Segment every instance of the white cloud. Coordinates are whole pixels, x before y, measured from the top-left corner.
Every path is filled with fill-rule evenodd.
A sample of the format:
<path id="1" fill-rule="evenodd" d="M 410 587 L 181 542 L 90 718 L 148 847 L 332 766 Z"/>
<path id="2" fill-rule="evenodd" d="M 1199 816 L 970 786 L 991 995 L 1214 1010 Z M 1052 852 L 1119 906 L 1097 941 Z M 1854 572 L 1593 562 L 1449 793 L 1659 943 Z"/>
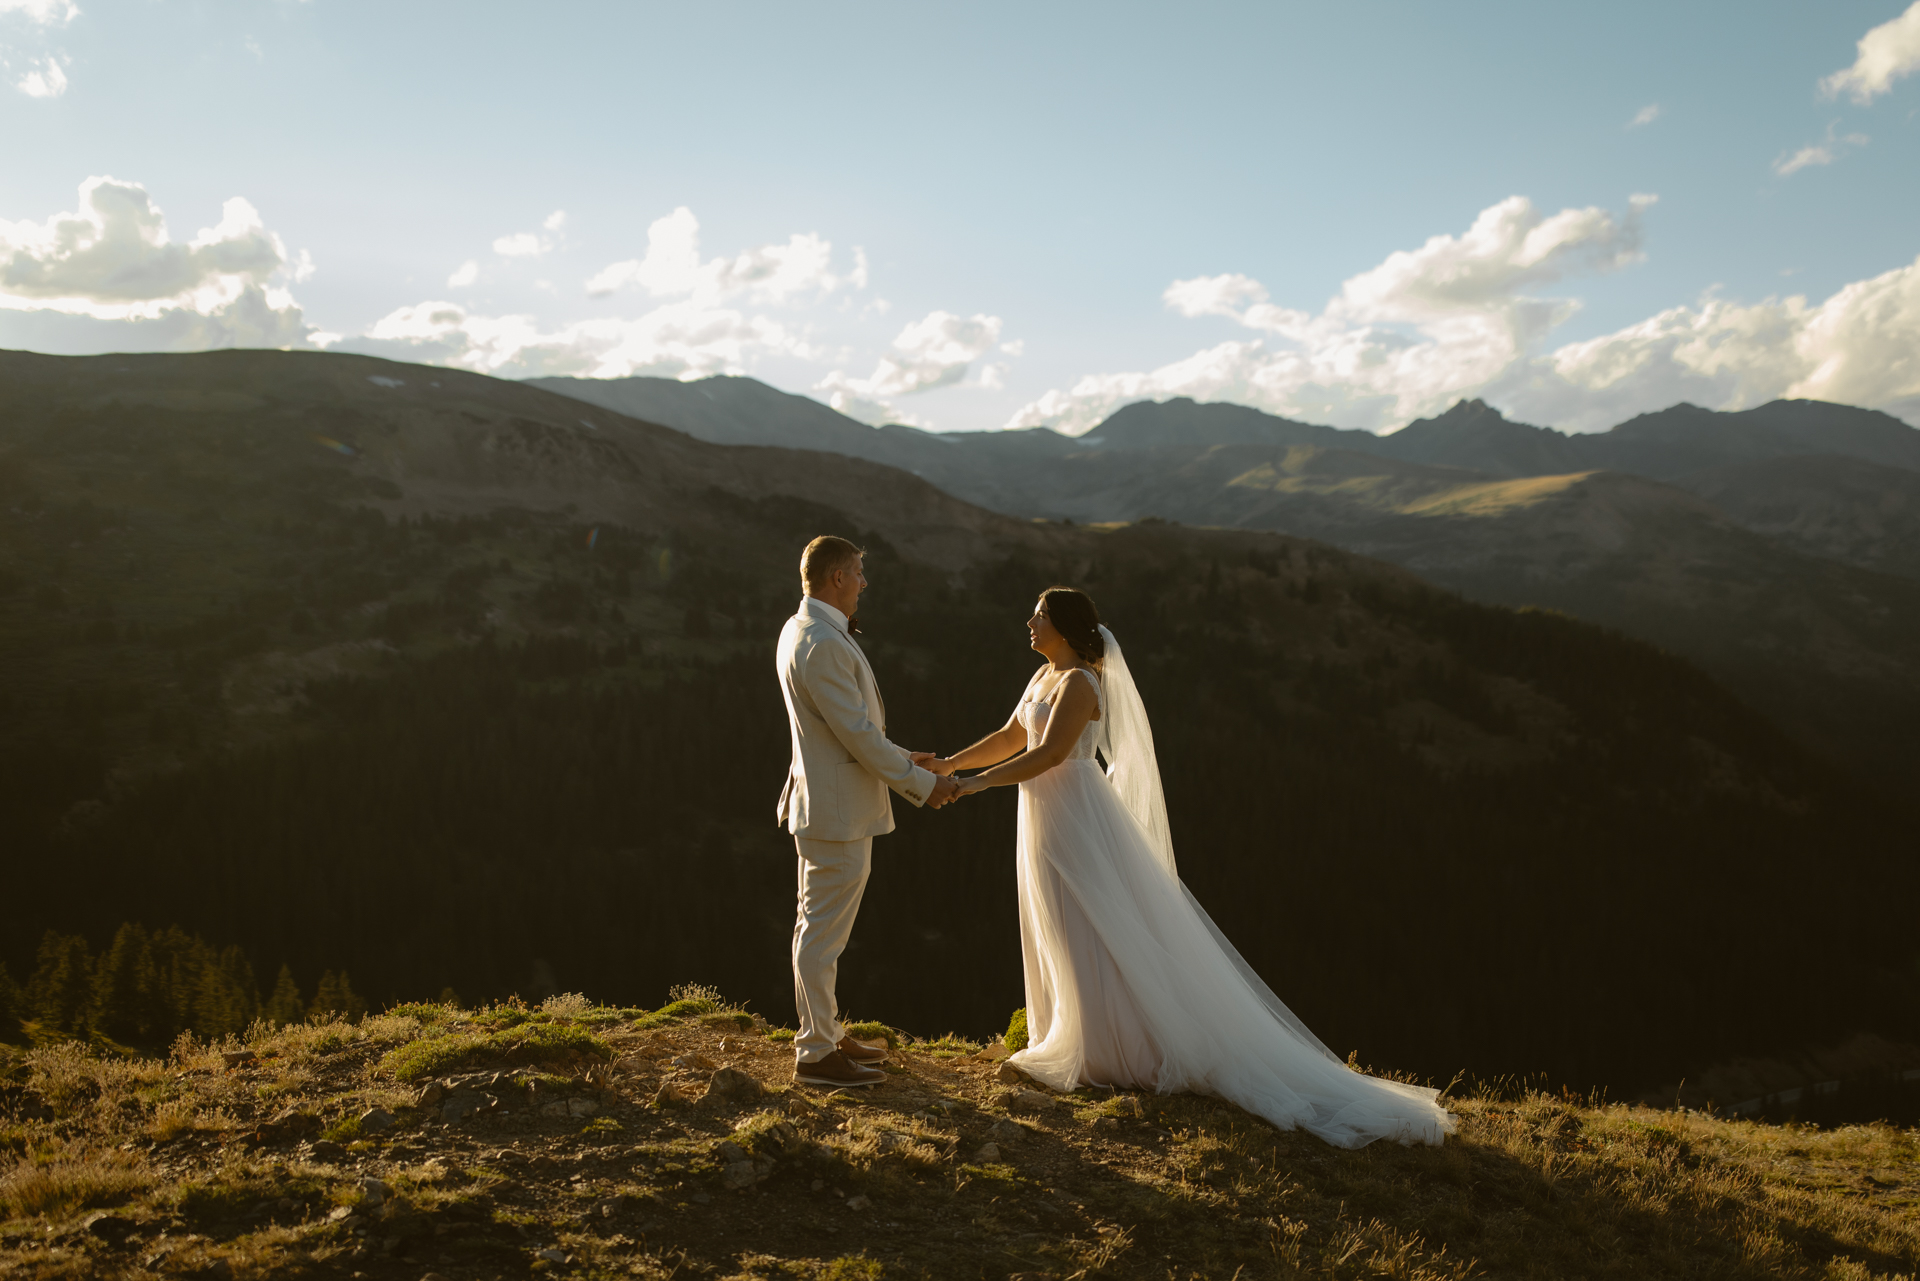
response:
<path id="1" fill-rule="evenodd" d="M 1784 153 L 1773 162 L 1773 172 L 1784 178 L 1806 167 L 1830 165 L 1849 148 L 1867 145 L 1870 140 L 1867 135 L 1859 134 L 1838 135 L 1836 121 L 1829 124 L 1823 142 L 1807 146 L 1791 153 Z"/>
<path id="2" fill-rule="evenodd" d="M 1869 104 L 1873 98 L 1890 90 L 1894 81 L 1920 69 L 1920 0 L 1916 0 L 1903 14 L 1872 29 L 1857 42 L 1857 58 L 1851 66 L 1826 77 L 1819 83 L 1823 93 L 1830 98 L 1846 93 L 1858 104 Z"/>
<path id="3" fill-rule="evenodd" d="M 1686 400 L 1716 408 L 1742 408 L 1782 396 L 1817 398 L 1895 410 L 1920 404 L 1920 261 L 1840 290 L 1817 306 L 1800 296 L 1743 304 L 1709 296 L 1605 336 L 1543 350 L 1554 328 L 1575 312 L 1576 303 L 1526 297 L 1524 289 L 1567 270 L 1607 270 L 1639 258 L 1639 214 L 1652 198 L 1636 197 L 1623 217 L 1582 209 L 1542 219 L 1524 200 L 1509 200 L 1483 213 L 1467 236 L 1437 238 L 1350 279 L 1318 315 L 1290 312 L 1281 324 L 1259 283 L 1235 275 L 1174 283 L 1165 300 L 1184 315 L 1230 315 L 1260 336 L 1223 342 L 1151 371 L 1092 375 L 1024 406 L 1007 425 L 1086 431 L 1125 402 L 1180 396 L 1246 404 L 1291 417 L 1378 430 L 1442 410 L 1460 397 L 1480 396 L 1527 421 L 1580 430 L 1600 429 L 1638 413 Z"/>
<path id="4" fill-rule="evenodd" d="M 547 252 L 549 246 L 543 238 L 533 233 L 519 233 L 496 238 L 492 243 L 492 248 L 495 253 L 504 257 L 537 257 Z"/>
<path id="5" fill-rule="evenodd" d="M 570 375 L 588 377 L 650 376 L 688 378 L 745 371 L 751 355 L 771 351 L 808 359 L 813 351 L 777 322 L 727 309 L 706 309 L 690 303 L 667 304 L 636 319 L 594 319 L 546 329 L 532 316 L 481 317 L 452 302 L 425 302 L 393 310 L 363 335 L 334 344 L 339 349 L 427 363 L 439 363 L 510 376 Z"/>
<path id="6" fill-rule="evenodd" d="M 910 421 L 886 398 L 925 392 L 962 382 L 973 363 L 998 345 L 1003 322 L 999 317 L 981 315 L 965 318 L 940 310 L 906 326 L 892 344 L 892 350 L 880 358 L 872 375 L 856 379 L 836 370 L 815 386 L 815 390 L 828 393 L 829 404 L 839 411 L 872 423 Z M 984 385 L 1002 386 L 1005 366 L 989 366 L 993 372 L 984 376 Z"/>
<path id="7" fill-rule="evenodd" d="M 477 260 L 470 259 L 465 262 L 450 275 L 446 283 L 448 287 L 459 288 L 470 286 L 477 282 L 479 271 Z"/>
<path id="8" fill-rule="evenodd" d="M 555 210 L 542 223 L 543 229 L 557 234 L 562 228 L 566 220 L 566 214 L 564 210 Z"/>
<path id="9" fill-rule="evenodd" d="M 49 98 L 62 96 L 70 84 L 64 69 L 63 60 L 52 55 L 32 61 L 29 65 L 32 69 L 15 82 L 15 88 L 30 97 Z"/>
<path id="10" fill-rule="evenodd" d="M 44 26 L 66 25 L 79 15 L 80 10 L 72 0 L 0 0 L 0 14 L 17 14 L 29 21 Z"/>
<path id="11" fill-rule="evenodd" d="M 1661 116 L 1663 109 L 1659 103 L 1652 103 L 1640 109 L 1628 123 L 1627 128 L 1634 128 L 1643 127 L 1652 123 Z"/>
<path id="12" fill-rule="evenodd" d="M 221 221 L 183 245 L 170 239 L 163 214 L 141 185 L 94 176 L 80 186 L 78 212 L 54 215 L 41 223 L 0 221 L 0 309 L 21 312 L 52 312 L 96 321 L 165 322 L 147 327 L 163 346 L 290 345 L 305 333 L 300 310 L 281 282 L 313 272 L 310 255 L 290 260 L 279 237 L 266 229 L 255 209 L 243 198 L 227 200 Z"/>
<path id="13" fill-rule="evenodd" d="M 698 219 L 684 205 L 649 225 L 646 256 L 610 264 L 585 282 L 590 296 L 605 296 L 632 285 L 657 298 L 685 297 L 699 305 L 712 306 L 746 295 L 757 302 L 779 304 L 810 294 L 829 294 L 842 287 L 864 288 L 868 280 L 865 251 L 855 248 L 855 267 L 846 278 L 832 272 L 832 244 L 814 233 L 793 234 L 786 244 L 770 244 L 747 250 L 736 257 L 700 258 Z"/>

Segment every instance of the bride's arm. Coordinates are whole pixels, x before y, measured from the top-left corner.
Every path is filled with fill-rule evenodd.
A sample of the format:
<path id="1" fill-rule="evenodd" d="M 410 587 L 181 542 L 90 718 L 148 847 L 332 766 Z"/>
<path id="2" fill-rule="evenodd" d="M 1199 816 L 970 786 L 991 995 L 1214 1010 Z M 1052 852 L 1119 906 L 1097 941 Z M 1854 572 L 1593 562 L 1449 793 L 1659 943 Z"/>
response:
<path id="1" fill-rule="evenodd" d="M 1068 679 L 1057 694 L 1040 746 L 961 782 L 957 794 L 964 794 L 990 787 L 1020 783 L 1044 773 L 1066 759 L 1098 708 L 1098 697 L 1091 681 Z"/>
<path id="2" fill-rule="evenodd" d="M 1019 752 L 1025 745 L 1026 736 L 1024 728 L 1018 723 L 1017 712 L 1003 727 L 949 758 L 930 757 L 922 760 L 917 753 L 915 757 L 916 763 L 938 775 L 949 775 L 960 769 L 980 768 L 998 763 Z"/>

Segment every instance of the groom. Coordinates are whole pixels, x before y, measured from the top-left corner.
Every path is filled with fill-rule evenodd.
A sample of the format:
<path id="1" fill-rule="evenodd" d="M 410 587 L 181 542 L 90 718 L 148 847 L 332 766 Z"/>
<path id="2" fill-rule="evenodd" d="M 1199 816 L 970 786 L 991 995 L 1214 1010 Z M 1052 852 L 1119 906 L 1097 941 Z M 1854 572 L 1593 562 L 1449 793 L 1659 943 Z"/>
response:
<path id="1" fill-rule="evenodd" d="M 798 908 L 792 955 L 799 1028 L 795 1038 L 796 1082 L 832 1087 L 873 1085 L 886 1078 L 874 1065 L 885 1060 L 885 1051 L 851 1039 L 840 1022 L 835 992 L 838 960 L 847 943 L 869 874 L 873 837 L 893 830 L 889 786 L 915 804 L 939 808 L 953 796 L 957 783 L 918 766 L 885 736 L 885 712 L 871 668 L 852 635 L 859 596 L 866 588 L 862 550 L 843 538 L 821 535 L 805 547 L 800 566 L 804 598 L 779 637 L 776 662 L 791 725 L 792 761 L 776 814 L 794 836 L 798 855 Z"/>

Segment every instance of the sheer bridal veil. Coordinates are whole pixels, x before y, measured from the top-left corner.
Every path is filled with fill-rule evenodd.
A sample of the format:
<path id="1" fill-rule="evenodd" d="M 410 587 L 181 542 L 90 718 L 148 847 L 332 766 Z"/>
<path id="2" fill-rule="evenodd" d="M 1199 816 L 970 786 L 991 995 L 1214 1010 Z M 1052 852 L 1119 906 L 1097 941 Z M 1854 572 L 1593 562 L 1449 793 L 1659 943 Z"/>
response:
<path id="1" fill-rule="evenodd" d="M 1107 775 L 1122 803 L 1149 836 L 1155 853 L 1169 874 L 1178 876 L 1165 800 L 1148 716 L 1119 644 L 1112 632 L 1103 624 L 1098 629 L 1106 650 L 1101 665 L 1101 683 L 1105 697 L 1104 735 L 1099 748 L 1107 763 Z"/>
<path id="2" fill-rule="evenodd" d="M 1120 646 L 1112 632 L 1104 624 L 1098 629 L 1106 648 L 1101 667 L 1101 683 L 1105 699 L 1103 714 L 1105 730 L 1100 749 L 1108 764 L 1107 776 L 1124 808 L 1135 818 L 1169 876 L 1179 881 L 1161 778 L 1149 718 Z M 1337 1063 L 1343 1062 L 1318 1039 L 1245 961 L 1182 882 L 1179 890 L 1241 979 L 1275 1019 L 1324 1056 Z"/>

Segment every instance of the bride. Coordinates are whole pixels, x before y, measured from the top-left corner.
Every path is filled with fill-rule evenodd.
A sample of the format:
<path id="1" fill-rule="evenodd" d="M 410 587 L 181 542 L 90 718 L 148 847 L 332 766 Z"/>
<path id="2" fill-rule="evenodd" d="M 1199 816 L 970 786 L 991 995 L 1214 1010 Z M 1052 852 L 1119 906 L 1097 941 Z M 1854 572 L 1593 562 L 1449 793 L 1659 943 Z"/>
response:
<path id="1" fill-rule="evenodd" d="M 1206 1093 L 1227 1099 L 1285 1129 L 1301 1127 L 1340 1147 L 1357 1148 L 1379 1138 L 1438 1145 L 1456 1124 L 1432 1090 L 1363 1075 L 1348 1068 L 1301 1023 L 1245 962 L 1178 878 L 1149 722 L 1118 645 L 1085 593 L 1058 586 L 1043 592 L 1028 625 L 1032 648 L 1046 657 L 1005 727 L 947 759 L 916 753 L 916 760 L 939 775 L 992 766 L 960 782 L 958 796 L 1002 785 L 1019 784 L 1017 871 L 1030 1044 L 1010 1060 L 1042 1083 L 1063 1091 L 1090 1084 Z"/>

